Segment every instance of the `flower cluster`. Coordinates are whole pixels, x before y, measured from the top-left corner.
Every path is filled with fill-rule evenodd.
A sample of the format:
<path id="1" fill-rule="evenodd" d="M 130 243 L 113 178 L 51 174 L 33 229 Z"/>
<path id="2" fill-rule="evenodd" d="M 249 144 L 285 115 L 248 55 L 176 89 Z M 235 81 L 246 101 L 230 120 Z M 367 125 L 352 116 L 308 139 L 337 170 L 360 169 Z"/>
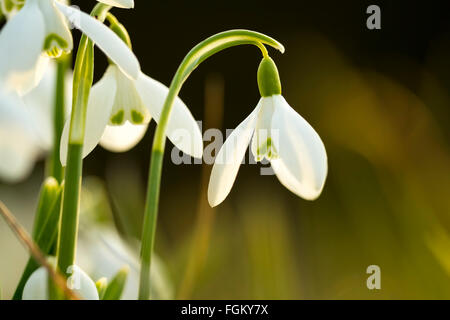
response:
<path id="1" fill-rule="evenodd" d="M 55 201 L 61 205 L 61 224 L 54 224 L 58 235 L 56 268 L 68 276 L 67 266 L 76 268 L 81 288 L 70 288 L 87 300 L 102 298 L 102 282 L 95 284 L 73 261 L 77 234 L 78 192 L 80 185 L 82 160 L 99 144 L 110 151 L 123 152 L 130 150 L 142 139 L 152 118 L 158 123 L 153 150 L 142 244 L 140 298 L 148 298 L 150 261 L 152 253 L 155 228 L 162 160 L 166 136 L 181 152 L 199 159 L 203 154 L 202 134 L 198 124 L 185 104 L 178 96 L 182 85 L 192 71 L 207 58 L 225 48 L 242 44 L 255 44 L 261 49 L 263 57 L 257 72 L 257 78 L 261 99 L 247 118 L 237 126 L 217 154 L 209 182 L 208 199 L 212 207 L 223 202 L 231 190 L 248 146 L 256 162 L 268 160 L 281 184 L 296 195 L 308 200 L 314 200 L 321 194 L 327 174 L 327 157 L 324 145 L 316 131 L 288 104 L 282 95 L 281 82 L 275 62 L 270 58 L 264 44 L 284 50 L 281 44 L 266 36 L 245 29 L 216 35 L 202 42 L 189 53 L 178 70 L 170 88 L 144 74 L 132 49 L 130 37 L 126 29 L 109 11 L 112 7 L 134 8 L 134 0 L 101 0 L 90 16 L 61 0 L 0 0 L 1 9 L 8 21 L 0 32 L 0 179 L 17 182 L 27 176 L 36 160 L 52 150 L 57 156 L 57 165 L 67 168 L 61 199 Z M 34 271 L 22 289 L 24 299 L 49 299 L 48 275 L 44 267 Z M 92 86 L 93 58 L 90 51 L 95 45 L 107 56 L 109 64 L 102 78 Z M 83 32 L 73 73 L 67 69 L 58 69 L 62 62 L 74 49 L 71 26 Z M 76 129 L 78 140 L 71 136 Z M 60 104 L 70 107 L 58 109 Z M 59 207 L 55 207 L 55 211 L 59 216 Z"/>

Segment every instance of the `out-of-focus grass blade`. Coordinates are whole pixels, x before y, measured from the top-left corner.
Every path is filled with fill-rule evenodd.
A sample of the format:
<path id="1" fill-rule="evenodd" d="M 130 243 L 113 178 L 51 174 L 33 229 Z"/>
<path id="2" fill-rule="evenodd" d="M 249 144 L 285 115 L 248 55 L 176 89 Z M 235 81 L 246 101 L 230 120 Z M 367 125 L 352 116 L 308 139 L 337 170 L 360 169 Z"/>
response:
<path id="1" fill-rule="evenodd" d="M 103 300 L 120 300 L 121 297 L 124 289 L 129 271 L 129 267 L 125 266 L 116 274 L 107 287 L 102 299 Z"/>
<path id="2" fill-rule="evenodd" d="M 44 254 L 48 255 L 56 242 L 58 230 L 58 226 L 60 214 L 61 194 L 62 196 L 63 185 L 60 186 L 54 178 L 47 178 L 42 186 L 38 208 L 36 215 L 33 233 L 33 239 Z M 34 259 L 30 257 L 14 294 L 13 296 L 13 300 L 19 300 L 21 299 L 24 286 L 30 275 L 40 266 Z"/>

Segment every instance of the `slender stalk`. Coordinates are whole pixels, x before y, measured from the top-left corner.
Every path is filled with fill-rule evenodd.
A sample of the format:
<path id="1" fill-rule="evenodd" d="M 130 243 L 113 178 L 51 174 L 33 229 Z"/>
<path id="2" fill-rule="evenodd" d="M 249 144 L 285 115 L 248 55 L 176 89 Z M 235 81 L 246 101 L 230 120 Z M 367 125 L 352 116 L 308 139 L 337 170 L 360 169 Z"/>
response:
<path id="1" fill-rule="evenodd" d="M 57 70 L 54 101 L 53 118 L 53 149 L 50 158 L 49 171 L 48 175 L 54 177 L 60 184 L 64 176 L 64 171 L 60 161 L 60 142 L 65 120 L 65 77 L 70 61 L 70 55 L 66 55 L 57 60 Z"/>
<path id="2" fill-rule="evenodd" d="M 61 221 L 58 241 L 57 260 L 58 267 L 64 274 L 68 268 L 74 264 L 75 253 L 78 225 L 79 197 L 81 187 L 82 165 L 82 155 L 84 136 L 84 125 L 86 114 L 87 102 L 93 79 L 93 43 L 83 36 L 81 40 L 77 56 L 77 61 L 74 78 L 74 89 L 73 108 L 69 138 L 66 173 L 65 174 L 65 188 L 63 194 Z M 77 139 L 73 139 L 75 131 L 77 134 Z M 81 140 L 78 139 L 80 134 Z"/>
<path id="3" fill-rule="evenodd" d="M 209 57 L 227 48 L 234 46 L 247 44 L 256 45 L 261 49 L 263 56 L 268 55 L 264 43 L 284 52 L 284 48 L 279 42 L 263 34 L 247 30 L 232 30 L 217 34 L 203 41 L 193 48 L 186 56 L 179 67 L 171 83 L 162 111 L 159 123 L 156 130 L 153 143 L 150 167 L 143 227 L 141 249 L 141 267 L 140 276 L 139 299 L 146 300 L 150 298 L 150 270 L 156 230 L 160 186 L 163 158 L 166 139 L 165 139 L 167 127 L 173 103 L 183 84 L 190 74 L 198 65 Z"/>
<path id="4" fill-rule="evenodd" d="M 93 82 L 94 60 L 94 44 L 84 34 L 80 41 L 75 64 L 74 73 L 72 110 L 69 134 L 69 140 L 65 178 L 65 187 L 63 193 L 61 220 L 57 250 L 57 265 L 60 271 L 68 277 L 67 269 L 74 264 L 78 230 L 79 210 L 79 201 L 82 178 L 82 154 L 84 139 L 87 107 L 90 90 Z M 97 4 L 91 13 L 92 16 L 96 16 L 99 20 L 103 22 L 107 13 L 111 7 L 101 4 Z"/>
<path id="5" fill-rule="evenodd" d="M 57 253 L 57 265 L 60 271 L 67 275 L 68 268 L 74 264 L 78 225 L 79 197 L 81 186 L 82 160 L 82 145 L 69 144 L 68 152 L 67 165 L 65 177 L 66 184 L 63 194 L 62 211 Z"/>

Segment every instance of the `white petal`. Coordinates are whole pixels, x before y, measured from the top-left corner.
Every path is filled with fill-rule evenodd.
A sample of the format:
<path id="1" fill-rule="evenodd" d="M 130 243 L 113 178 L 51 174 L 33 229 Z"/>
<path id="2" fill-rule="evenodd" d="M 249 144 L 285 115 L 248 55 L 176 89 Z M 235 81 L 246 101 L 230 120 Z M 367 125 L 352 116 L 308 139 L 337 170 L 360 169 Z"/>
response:
<path id="1" fill-rule="evenodd" d="M 44 75 L 38 86 L 22 97 L 25 104 L 35 120 L 39 125 L 37 126 L 39 137 L 45 149 L 51 149 L 53 139 L 52 118 L 52 112 L 54 105 L 54 100 L 55 96 L 54 92 L 56 83 L 56 63 L 52 61 L 48 66 Z"/>
<path id="2" fill-rule="evenodd" d="M 150 112 L 148 110 L 145 106 L 136 88 L 135 81 L 126 76 L 121 70 L 114 65 L 108 67 L 115 70 L 117 86 L 117 91 L 112 111 L 112 116 L 119 114 L 117 113 L 123 111 L 123 121 L 129 121 L 136 124 L 145 124 L 150 122 L 151 118 Z M 133 113 L 140 114 L 135 120 L 133 117 Z M 118 125 L 118 123 L 110 123 L 112 125 Z"/>
<path id="3" fill-rule="evenodd" d="M 258 115 L 256 126 L 255 134 L 253 136 L 251 144 L 251 149 L 252 153 L 257 161 L 259 160 L 257 158 L 264 155 L 258 155 L 258 149 L 263 146 L 257 144 L 265 144 L 268 138 L 272 138 L 271 135 L 272 134 L 271 129 L 273 115 L 275 106 L 272 98 L 260 98 L 260 111 Z M 268 156 L 265 153 L 264 156 Z"/>
<path id="4" fill-rule="evenodd" d="M 134 8 L 134 0 L 96 0 L 99 2 L 103 3 L 120 8 Z"/>
<path id="5" fill-rule="evenodd" d="M 123 41 L 112 31 L 102 23 L 85 13 L 72 7 L 67 6 L 58 2 L 54 2 L 61 11 L 73 25 L 87 35 L 112 61 L 118 65 L 125 74 L 134 79 L 138 77 L 140 70 L 139 62 L 133 53 Z"/>
<path id="6" fill-rule="evenodd" d="M 32 116 L 36 125 L 38 139 L 42 148 L 49 151 L 52 147 L 53 141 L 53 112 L 55 100 L 55 94 L 57 71 L 57 63 L 52 59 L 50 62 L 42 79 L 37 86 L 24 96 L 22 98 L 28 110 Z M 68 70 L 65 77 L 65 119 L 70 114 L 72 91 L 72 84 L 73 80 L 72 71 Z"/>
<path id="7" fill-rule="evenodd" d="M 167 136 L 176 147 L 187 154 L 197 158 L 201 158 L 203 154 L 203 144 L 202 135 L 198 124 L 187 107 L 178 96 L 175 100 L 171 113 L 167 128 Z M 141 73 L 136 82 L 136 88 L 140 95 L 143 102 L 156 122 L 159 122 L 162 109 L 169 90 L 165 85 Z"/>
<path id="8" fill-rule="evenodd" d="M 7 83 L 8 86 L 18 90 L 27 91 L 25 87 L 35 83 L 40 79 L 35 79 L 36 68 L 42 52 L 45 36 L 45 26 L 43 17 L 36 2 L 32 1 L 27 1 L 23 8 L 10 20 L 6 24 L 0 33 L 0 78 Z"/>
<path id="9" fill-rule="evenodd" d="M 50 61 L 50 58 L 43 52 L 39 57 L 34 68 L 25 73 L 17 74 L 13 75 L 10 79 L 7 85 L 10 89 L 14 89 L 20 96 L 24 96 L 38 86 L 46 72 Z"/>
<path id="10" fill-rule="evenodd" d="M 303 118 L 293 109 L 292 109 L 281 95 L 273 96 L 275 108 L 272 124 L 272 130 L 279 130 L 279 141 L 274 141 L 279 155 L 279 159 L 271 161 L 274 170 L 281 183 L 292 192 L 301 197 L 308 200 L 314 200 L 319 196 L 323 189 L 327 173 L 327 154 L 323 143 L 319 136 L 307 121 Z"/>
<path id="11" fill-rule="evenodd" d="M 59 48 L 65 51 L 71 51 L 73 48 L 73 39 L 67 21 L 65 17 L 55 6 L 56 1 L 39 1 L 39 6 L 42 13 L 44 17 L 45 21 L 46 36 L 53 35 L 57 35 L 60 39 L 64 41 L 66 45 L 65 47 L 60 47 L 59 44 L 55 45 Z"/>
<path id="12" fill-rule="evenodd" d="M 87 110 L 86 119 L 85 136 L 83 148 L 83 158 L 87 156 L 98 144 L 108 122 L 111 114 L 111 109 L 114 101 L 116 90 L 116 82 L 113 70 L 109 68 L 102 79 L 93 86 L 90 93 Z M 66 164 L 67 152 L 69 139 L 70 119 L 66 122 L 61 139 L 60 154 L 61 162 L 64 167 Z"/>
<path id="13" fill-rule="evenodd" d="M 4 15 L 8 20 L 10 19 L 20 10 L 14 0 L 0 0 L 0 16 Z"/>
<path id="14" fill-rule="evenodd" d="M 100 145 L 104 148 L 110 151 L 115 152 L 124 152 L 129 150 L 139 143 L 139 142 L 144 136 L 148 127 L 148 124 L 138 125 L 132 124 L 127 121 L 122 125 L 115 126 L 107 125 L 100 141 Z"/>
<path id="15" fill-rule="evenodd" d="M 239 168 L 244 157 L 254 131 L 256 124 L 257 116 L 260 109 L 260 104 L 258 104 L 254 111 L 231 133 L 218 153 L 213 166 L 210 178 L 208 190 L 208 198 L 209 204 L 213 207 L 221 203 L 228 195 L 235 181 Z"/>
<path id="16" fill-rule="evenodd" d="M 33 169 L 35 162 L 42 151 L 35 136 L 34 125 L 33 119 L 23 103 L 19 97 L 11 94 L 6 95 L 3 91 L 0 95 L 0 179 L 9 182 L 17 182 L 27 177 Z"/>
<path id="17" fill-rule="evenodd" d="M 48 300 L 48 272 L 44 267 L 40 267 L 34 272 L 32 274 L 25 284 L 22 297 L 23 300 Z M 76 266 L 75 265 L 73 273 L 68 280 L 69 286 L 78 295 L 85 300 L 99 300 L 98 293 L 95 284 L 83 270 Z"/>

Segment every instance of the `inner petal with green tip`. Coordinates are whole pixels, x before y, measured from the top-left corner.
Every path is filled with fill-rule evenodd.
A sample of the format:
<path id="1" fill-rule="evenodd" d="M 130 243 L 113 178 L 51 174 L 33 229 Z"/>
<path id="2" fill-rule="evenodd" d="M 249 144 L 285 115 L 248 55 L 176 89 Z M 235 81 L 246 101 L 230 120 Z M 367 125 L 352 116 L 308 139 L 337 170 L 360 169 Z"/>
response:
<path id="1" fill-rule="evenodd" d="M 114 103 L 112 109 L 110 120 L 110 125 L 122 125 L 126 120 L 133 124 L 142 124 L 150 122 L 150 115 L 135 87 L 134 81 L 130 79 L 115 66 L 110 66 L 110 68 L 114 68 L 115 76 L 117 84 L 117 88 Z"/>
<path id="2" fill-rule="evenodd" d="M 56 34 L 49 34 L 46 38 L 44 44 L 44 50 L 49 57 L 53 58 L 57 58 L 61 56 L 63 52 L 68 52 L 69 50 L 70 52 L 68 43 L 62 38 Z"/>
<path id="3" fill-rule="evenodd" d="M 268 160 L 270 160 L 278 158 L 278 153 L 277 148 L 279 135 L 278 134 L 278 130 L 272 128 L 272 119 L 274 110 L 274 106 L 272 97 L 267 98 L 262 98 L 259 111 L 254 135 L 252 141 L 252 151 L 256 161 L 261 161 L 265 158 Z"/>

